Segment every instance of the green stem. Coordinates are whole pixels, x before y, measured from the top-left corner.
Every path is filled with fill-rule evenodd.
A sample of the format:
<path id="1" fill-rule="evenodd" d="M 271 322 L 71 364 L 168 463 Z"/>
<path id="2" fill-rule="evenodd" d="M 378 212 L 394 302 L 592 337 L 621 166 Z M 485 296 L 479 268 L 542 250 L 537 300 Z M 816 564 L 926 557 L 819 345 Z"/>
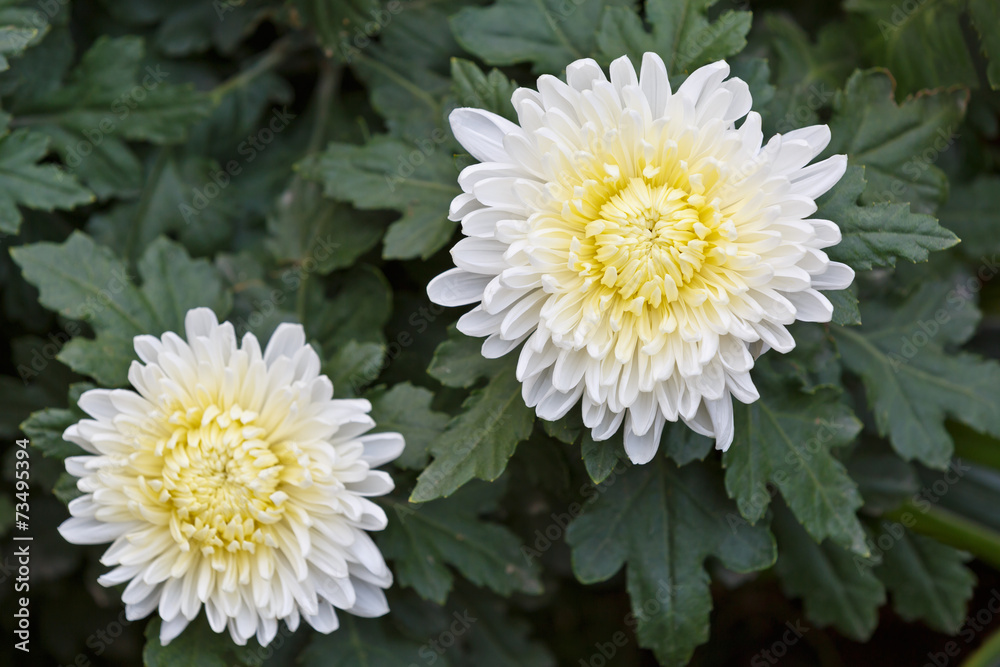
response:
<path id="1" fill-rule="evenodd" d="M 961 424 L 949 423 L 948 429 L 953 438 L 955 446 L 955 455 L 959 458 L 990 467 L 996 470 L 1000 470 L 1000 441 L 977 432 Z"/>
<path id="2" fill-rule="evenodd" d="M 246 85 L 259 76 L 277 67 L 294 49 L 292 40 L 287 36 L 276 42 L 251 66 L 226 80 L 211 91 L 210 94 L 213 104 L 218 105 L 227 94 Z"/>
<path id="3" fill-rule="evenodd" d="M 298 321 L 304 325 L 307 305 L 307 295 L 306 288 L 308 283 L 309 275 L 307 272 L 303 272 L 302 278 L 298 290 L 296 298 L 296 312 Z"/>
<path id="4" fill-rule="evenodd" d="M 322 59 L 320 63 L 320 73 L 315 92 L 316 98 L 316 116 L 306 152 L 307 156 L 319 150 L 325 138 L 329 111 L 341 78 L 343 70 L 342 65 L 333 63 L 328 59 Z"/>
<path id="5" fill-rule="evenodd" d="M 326 123 L 328 119 L 330 107 L 335 96 L 342 74 L 342 66 L 333 64 L 327 59 L 323 59 L 320 64 L 320 73 L 316 88 L 316 116 L 306 153 L 311 154 L 318 151 L 325 138 L 326 132 Z M 304 324 L 305 320 L 307 304 L 307 287 L 310 273 L 303 273 L 296 299 L 296 312 L 299 322 Z"/>
<path id="6" fill-rule="evenodd" d="M 961 663 L 961 667 L 994 667 L 1000 663 L 1000 632 L 994 632 L 977 650 Z"/>
<path id="7" fill-rule="evenodd" d="M 885 517 L 898 521 L 918 533 L 926 535 L 951 546 L 970 552 L 980 559 L 1000 569 L 1000 534 L 993 531 L 956 513 L 937 507 L 922 509 L 908 501 L 899 507 L 885 513 Z"/>

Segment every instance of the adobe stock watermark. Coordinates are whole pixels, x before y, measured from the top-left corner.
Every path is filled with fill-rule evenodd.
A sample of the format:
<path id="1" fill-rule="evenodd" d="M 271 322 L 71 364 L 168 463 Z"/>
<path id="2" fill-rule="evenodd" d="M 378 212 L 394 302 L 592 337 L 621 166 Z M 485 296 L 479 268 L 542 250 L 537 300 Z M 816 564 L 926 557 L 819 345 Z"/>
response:
<path id="1" fill-rule="evenodd" d="M 297 116 L 284 108 L 272 110 L 271 118 L 265 127 L 250 135 L 237 146 L 237 153 L 243 157 L 242 161 L 234 159 L 228 161 L 223 169 L 217 169 L 210 174 L 210 180 L 200 187 L 193 187 L 190 203 L 182 201 L 177 207 L 186 224 L 192 223 L 230 184 L 234 178 L 242 173 L 245 165 L 250 163 L 274 141 L 275 137 L 283 131 Z"/>
<path id="2" fill-rule="evenodd" d="M 448 627 L 437 636 L 421 646 L 418 650 L 418 656 L 423 660 L 423 664 L 430 666 L 436 664 L 441 657 L 458 642 L 459 638 L 466 634 L 479 619 L 471 615 L 470 611 L 467 609 L 462 612 L 455 611 L 452 615 L 453 620 Z M 411 663 L 406 667 L 421 667 L 416 663 Z"/>
<path id="3" fill-rule="evenodd" d="M 654 596 L 640 602 L 633 601 L 632 610 L 624 616 L 622 623 L 634 633 L 640 623 L 651 619 L 662 610 L 666 602 L 676 590 L 677 586 L 672 587 L 667 581 L 660 579 L 657 583 L 657 589 Z M 588 658 L 579 658 L 578 667 L 605 667 L 630 641 L 629 635 L 624 630 L 618 630 L 612 634 L 608 641 L 594 643 L 595 651 Z"/>
<path id="4" fill-rule="evenodd" d="M 426 162 L 427 158 L 434 154 L 443 143 L 448 140 L 448 133 L 440 128 L 436 128 L 431 132 L 430 139 L 419 139 L 413 142 L 416 148 L 407 154 L 398 156 L 398 164 L 394 174 L 385 173 L 384 176 L 386 184 L 390 192 L 395 192 L 397 187 L 404 184 L 407 179 L 415 173 L 418 168 Z"/>
<path id="5" fill-rule="evenodd" d="M 794 623 L 790 621 L 785 622 L 786 630 L 779 639 L 774 642 L 767 648 L 763 649 L 752 657 L 750 663 L 751 667 L 766 667 L 777 664 L 788 652 L 789 648 L 797 644 L 810 629 L 798 618 Z"/>
<path id="6" fill-rule="evenodd" d="M 563 538 L 571 522 L 581 515 L 587 502 L 594 500 L 599 497 L 615 484 L 618 477 L 633 466 L 630 462 L 619 459 L 608 476 L 600 484 L 588 482 L 580 486 L 579 493 L 585 500 L 581 502 L 574 501 L 567 507 L 564 513 L 553 513 L 549 516 L 553 521 L 543 529 L 536 529 L 532 545 L 522 544 L 520 551 L 527 564 L 531 564 L 535 558 L 539 558 L 555 544 Z"/>
<path id="7" fill-rule="evenodd" d="M 103 628 L 96 631 L 88 636 L 85 641 L 86 646 L 92 651 L 94 656 L 101 657 L 106 651 L 124 632 L 125 628 L 132 624 L 133 620 L 127 619 L 127 611 L 123 608 L 115 619 L 110 622 Z M 82 652 L 75 656 L 74 660 L 64 667 L 90 667 L 93 663 L 88 653 Z"/>
<path id="8" fill-rule="evenodd" d="M 912 15 L 926 3 L 933 0 L 904 0 L 901 2 L 893 5 L 888 20 L 884 19 L 878 19 L 877 25 L 884 40 L 887 40 L 907 22 Z"/>
<path id="9" fill-rule="evenodd" d="M 967 616 L 958 633 L 959 639 L 966 645 L 970 644 L 983 632 L 989 627 L 1000 612 L 1000 590 L 995 588 L 990 591 L 990 597 L 984 607 L 980 608 L 975 614 Z M 941 651 L 927 653 L 928 660 L 920 667 L 947 667 L 952 663 L 952 659 L 958 657 L 962 651 L 962 647 L 958 640 L 950 640 L 943 646 Z"/>

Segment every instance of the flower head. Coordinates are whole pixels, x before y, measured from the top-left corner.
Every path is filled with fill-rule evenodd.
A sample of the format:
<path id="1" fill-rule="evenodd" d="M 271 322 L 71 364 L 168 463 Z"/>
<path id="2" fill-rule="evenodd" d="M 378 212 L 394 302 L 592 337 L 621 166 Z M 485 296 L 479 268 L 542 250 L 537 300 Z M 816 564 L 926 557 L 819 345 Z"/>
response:
<path id="1" fill-rule="evenodd" d="M 656 452 L 665 421 L 683 420 L 696 432 L 716 438 L 718 448 L 727 449 L 733 438 L 732 396 L 748 404 L 759 397 L 749 375 L 756 356 L 770 347 L 785 353 L 796 345 L 785 327 L 796 320 L 827 322 L 833 306 L 818 290 L 847 288 L 854 276 L 850 267 L 830 261 L 822 249 L 840 242 L 840 230 L 832 221 L 808 219 L 817 209 L 814 200 L 835 184 L 846 170 L 846 157 L 838 155 L 807 166 L 827 145 L 831 136 L 826 125 L 811 126 L 763 141 L 760 115 L 752 111 L 748 86 L 721 61 L 698 69 L 673 93 L 662 59 L 647 52 L 639 75 L 625 56 L 611 64 L 610 80 L 592 59 L 578 60 L 568 66 L 565 83 L 549 75 L 538 79 L 538 91 L 518 89 L 512 97 L 519 125 L 480 109 L 457 108 L 450 117 L 455 136 L 480 163 L 465 168 L 458 179 L 463 191 L 452 203 L 451 216 L 467 235 L 451 249 L 456 267 L 435 278 L 427 288 L 432 301 L 447 306 L 478 304 L 458 321 L 458 329 L 471 336 L 485 336 L 483 355 L 498 358 L 522 344 L 517 371 L 525 400 L 543 419 L 556 420 L 582 400 L 583 421 L 598 441 L 612 436 L 625 420 L 625 449 L 634 463 L 648 462 Z"/>
<path id="2" fill-rule="evenodd" d="M 79 545 L 112 542 L 101 562 L 114 568 L 98 580 L 106 586 L 129 582 L 122 595 L 128 619 L 142 618 L 157 609 L 163 620 L 160 639 L 165 644 L 178 635 L 203 607 L 214 632 L 228 630 L 239 645 L 255 634 L 261 645 L 271 642 L 281 619 L 294 631 L 301 618 L 323 633 L 339 627 L 335 608 L 361 616 L 379 616 L 388 610 L 383 590 L 393 578 L 367 531 L 384 529 L 388 517 L 367 497 L 385 494 L 394 487 L 389 474 L 372 469 L 397 457 L 403 449 L 402 436 L 392 433 L 362 435 L 373 427 L 367 400 L 332 400 L 333 388 L 300 325 L 280 324 L 263 353 L 255 336 L 247 333 L 239 346 L 231 323 L 219 324 L 211 310 L 200 308 L 186 313 L 186 341 L 173 333 L 135 337 L 135 350 L 143 363 L 132 363 L 128 377 L 135 390 L 92 390 L 82 394 L 78 405 L 91 416 L 68 428 L 63 436 L 92 454 L 67 458 L 66 467 L 84 494 L 68 505 L 72 516 L 59 527 L 64 538 Z"/>

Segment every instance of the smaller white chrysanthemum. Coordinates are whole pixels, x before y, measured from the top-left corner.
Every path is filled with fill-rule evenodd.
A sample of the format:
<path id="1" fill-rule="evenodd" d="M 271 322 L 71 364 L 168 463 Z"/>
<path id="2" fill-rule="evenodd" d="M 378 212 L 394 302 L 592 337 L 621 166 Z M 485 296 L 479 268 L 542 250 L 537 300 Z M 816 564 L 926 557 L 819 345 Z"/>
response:
<path id="1" fill-rule="evenodd" d="M 759 397 L 750 375 L 756 355 L 769 348 L 786 353 L 796 344 L 785 327 L 795 321 L 830 322 L 833 306 L 819 291 L 845 289 L 854 279 L 850 267 L 830 260 L 822 250 L 841 241 L 836 222 L 809 218 L 818 210 L 814 200 L 834 185 L 846 171 L 846 156 L 838 155 L 810 165 L 829 143 L 831 131 L 821 124 L 763 140 L 760 115 L 752 111 L 748 84 L 729 75 L 729 65 L 720 61 L 696 70 L 673 92 L 662 59 L 646 52 L 639 73 L 626 56 L 611 63 L 609 78 L 594 60 L 584 59 L 568 64 L 565 82 L 548 75 L 538 78 L 537 91 L 520 88 L 512 96 L 518 124 L 480 109 L 458 108 L 449 117 L 457 140 L 481 163 L 464 168 L 458 180 L 463 192 L 453 200 L 450 215 L 467 235 L 451 249 L 456 267 L 433 279 L 427 289 L 433 302 L 447 306 L 477 305 L 457 322 L 461 332 L 486 338 L 481 352 L 495 358 L 521 347 L 517 371 L 525 401 L 541 418 L 555 421 L 581 402 L 583 420 L 597 441 L 609 438 L 625 423 L 624 448 L 633 462 L 646 463 L 656 453 L 665 422 L 681 420 L 725 450 L 734 438 L 732 398 L 748 403 Z"/>
<path id="2" fill-rule="evenodd" d="M 337 609 L 368 618 L 389 611 L 383 590 L 392 584 L 392 575 L 367 531 L 384 529 L 388 519 L 381 508 L 366 498 L 388 493 L 394 486 L 388 473 L 373 469 L 399 456 L 405 443 L 399 433 L 364 434 L 374 426 L 368 401 L 333 399 L 333 387 L 300 325 L 280 324 L 263 353 L 256 337 L 248 332 L 239 346 L 231 323 L 220 324 L 210 309 L 198 308 L 186 313 L 186 341 L 174 333 L 135 337 L 135 350 L 143 363 L 133 362 L 128 377 L 136 391 L 95 389 L 82 394 L 78 405 L 91 416 L 66 429 L 64 437 L 92 455 L 67 458 L 66 467 L 84 494 L 70 503 L 71 517 L 58 528 L 65 539 L 76 544 L 112 543 L 101 559 L 103 564 L 116 567 L 98 579 L 105 587 L 128 582 L 122 595 L 128 620 L 136 620 L 158 610 L 162 620 L 161 643 L 172 641 L 203 608 L 214 632 L 228 631 L 241 646 L 253 635 L 264 646 L 274 638 L 281 620 L 294 632 L 301 618 L 325 634 L 338 628 Z"/>

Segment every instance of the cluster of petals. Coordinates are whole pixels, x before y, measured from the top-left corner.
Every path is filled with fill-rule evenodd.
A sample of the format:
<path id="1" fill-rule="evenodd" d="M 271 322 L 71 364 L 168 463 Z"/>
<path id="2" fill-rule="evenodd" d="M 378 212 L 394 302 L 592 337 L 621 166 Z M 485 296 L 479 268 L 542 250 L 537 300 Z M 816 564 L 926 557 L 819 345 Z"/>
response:
<path id="1" fill-rule="evenodd" d="M 105 586 L 127 583 L 122 595 L 130 621 L 157 611 L 162 620 L 160 639 L 165 644 L 178 635 L 203 609 L 214 632 L 226 631 L 241 645 L 254 635 L 263 646 L 274 638 L 281 620 L 293 631 L 303 620 L 323 633 L 338 628 L 337 609 L 360 616 L 379 616 L 389 611 L 384 593 L 393 577 L 368 532 L 386 527 L 387 515 L 368 497 L 383 495 L 394 487 L 388 473 L 373 469 L 398 457 L 404 446 L 397 433 L 365 434 L 374 426 L 368 401 L 334 399 L 332 382 L 320 372 L 320 361 L 300 325 L 280 324 L 263 352 L 255 335 L 247 333 L 239 346 L 232 323 L 220 324 L 210 309 L 198 308 L 186 313 L 186 340 L 175 334 L 136 336 L 134 343 L 139 359 L 130 368 L 129 379 L 134 389 L 94 389 L 83 394 L 78 405 L 90 416 L 69 427 L 63 435 L 88 453 L 65 460 L 83 495 L 70 502 L 71 517 L 59 527 L 64 538 L 75 544 L 111 544 L 100 560 L 112 569 L 98 579 Z"/>
<path id="2" fill-rule="evenodd" d="M 584 422 L 597 441 L 609 438 L 624 426 L 625 449 L 632 461 L 643 464 L 655 456 L 665 423 L 680 420 L 725 450 L 733 441 L 733 398 L 748 404 L 759 397 L 749 374 L 758 355 L 771 348 L 784 353 L 796 345 L 786 327 L 796 321 L 828 322 L 834 308 L 821 291 L 847 288 L 854 278 L 848 266 L 830 261 L 823 249 L 838 243 L 842 233 L 833 221 L 809 218 L 818 210 L 814 200 L 832 187 L 846 171 L 846 157 L 838 155 L 810 164 L 830 142 L 829 128 L 819 124 L 765 140 L 746 82 L 729 76 L 729 65 L 720 61 L 695 70 L 674 92 L 660 56 L 647 52 L 638 73 L 626 56 L 611 63 L 609 78 L 592 59 L 577 60 L 567 67 L 565 81 L 549 75 L 539 77 L 536 90 L 520 88 L 511 97 L 518 123 L 480 109 L 458 108 L 449 117 L 457 140 L 480 162 L 464 169 L 458 179 L 463 192 L 453 200 L 449 217 L 460 222 L 465 237 L 450 252 L 456 267 L 435 278 L 427 288 L 432 301 L 444 306 L 475 306 L 457 322 L 463 334 L 485 338 L 481 353 L 494 359 L 520 348 L 517 371 L 525 402 L 543 419 L 556 420 L 580 403 Z"/>

